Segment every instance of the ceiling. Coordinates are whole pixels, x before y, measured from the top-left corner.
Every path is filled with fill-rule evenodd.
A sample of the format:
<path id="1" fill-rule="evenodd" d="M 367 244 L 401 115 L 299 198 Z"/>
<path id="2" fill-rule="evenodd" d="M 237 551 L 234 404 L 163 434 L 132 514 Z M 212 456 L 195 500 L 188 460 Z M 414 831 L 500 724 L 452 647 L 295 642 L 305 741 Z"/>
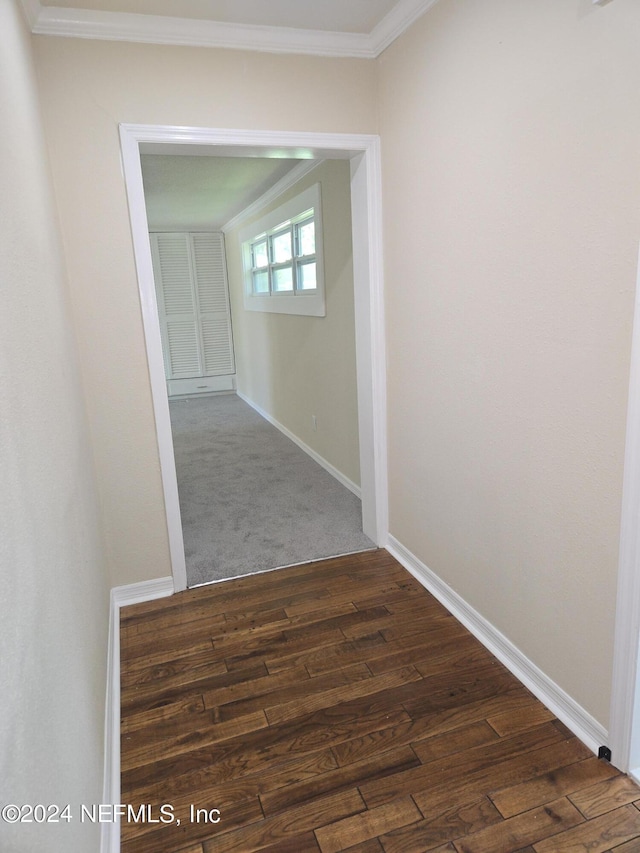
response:
<path id="1" fill-rule="evenodd" d="M 85 38 L 244 49 L 283 53 L 300 53 L 329 56 L 375 58 L 438 0 L 21 0 L 33 33 Z"/>
<path id="2" fill-rule="evenodd" d="M 42 7 L 81 8 L 88 10 L 155 15 L 223 22 L 232 24 L 257 25 L 343 32 L 369 33 L 389 13 L 398 0 L 309 0 L 214 0 L 40 0 Z"/>
<path id="3" fill-rule="evenodd" d="M 142 154 L 141 159 L 148 222 L 151 230 L 217 231 L 263 195 L 301 163 L 299 159 L 286 159 L 207 156 L 189 156 L 191 146 L 182 146 L 182 154 Z"/>

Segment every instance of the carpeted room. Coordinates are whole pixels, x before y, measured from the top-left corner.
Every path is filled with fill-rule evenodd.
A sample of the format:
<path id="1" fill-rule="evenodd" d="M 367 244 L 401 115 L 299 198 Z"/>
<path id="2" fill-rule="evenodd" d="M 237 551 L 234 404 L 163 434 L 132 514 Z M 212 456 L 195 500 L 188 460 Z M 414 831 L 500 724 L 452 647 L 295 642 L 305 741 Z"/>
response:
<path id="1" fill-rule="evenodd" d="M 362 531 L 360 499 L 234 393 L 173 401 L 170 406 L 189 586 L 374 547 Z"/>
<path id="2" fill-rule="evenodd" d="M 142 158 L 146 210 L 149 227 L 176 468 L 188 584 L 192 586 L 239 575 L 374 547 L 362 530 L 352 245 L 350 173 L 348 161 L 309 161 L 214 157 L 184 145 L 180 156 L 149 147 Z M 286 293 L 277 293 L 269 310 L 261 310 L 265 301 L 247 299 L 247 259 L 243 254 L 247 235 L 264 230 L 267 219 L 275 222 L 278 237 L 284 217 L 292 226 L 293 263 L 298 274 L 316 267 L 324 304 L 316 312 L 309 292 L 298 292 L 289 311 Z M 315 241 L 298 264 L 296 205 L 308 206 L 314 198 Z"/>

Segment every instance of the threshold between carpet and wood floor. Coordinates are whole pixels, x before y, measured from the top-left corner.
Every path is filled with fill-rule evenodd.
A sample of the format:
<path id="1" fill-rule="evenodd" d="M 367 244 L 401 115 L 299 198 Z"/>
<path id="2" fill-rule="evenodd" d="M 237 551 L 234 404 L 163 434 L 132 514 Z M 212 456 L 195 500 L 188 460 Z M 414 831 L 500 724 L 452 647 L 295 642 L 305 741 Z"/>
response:
<path id="1" fill-rule="evenodd" d="M 172 401 L 170 409 L 188 580 L 189 586 L 371 548 L 375 545 L 362 531 L 361 500 L 293 442 L 234 393 Z"/>
<path id="2" fill-rule="evenodd" d="M 157 815 L 162 804 L 171 805 L 180 825 L 125 824 L 122 829 L 122 853 L 339 853 L 611 853 L 640 853 L 640 789 L 627 777 L 591 752 L 385 551 L 378 550 L 233 580 L 121 609 L 122 803 L 148 803 Z"/>

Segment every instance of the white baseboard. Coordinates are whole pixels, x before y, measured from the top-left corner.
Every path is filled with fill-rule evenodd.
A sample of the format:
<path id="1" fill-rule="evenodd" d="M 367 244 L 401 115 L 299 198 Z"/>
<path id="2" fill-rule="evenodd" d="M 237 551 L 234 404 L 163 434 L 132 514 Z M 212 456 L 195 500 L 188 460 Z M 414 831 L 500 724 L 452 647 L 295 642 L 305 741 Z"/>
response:
<path id="1" fill-rule="evenodd" d="M 264 410 L 240 391 L 236 390 L 236 394 L 266 420 L 292 441 L 324 469 L 357 497 L 361 500 L 361 488 L 344 475 L 330 463 Z"/>
<path id="2" fill-rule="evenodd" d="M 499 660 L 560 720 L 590 749 L 597 755 L 600 746 L 608 745 L 608 731 L 520 651 L 516 646 L 398 541 L 389 534 L 387 550 L 426 588 Z"/>
<path id="3" fill-rule="evenodd" d="M 114 588 L 111 590 L 108 647 L 105 723 L 105 749 L 103 795 L 103 804 L 120 804 L 120 643 L 119 628 L 121 607 L 172 595 L 174 591 L 173 578 L 168 577 Z M 105 823 L 101 824 L 101 853 L 120 853 L 120 823 Z"/>

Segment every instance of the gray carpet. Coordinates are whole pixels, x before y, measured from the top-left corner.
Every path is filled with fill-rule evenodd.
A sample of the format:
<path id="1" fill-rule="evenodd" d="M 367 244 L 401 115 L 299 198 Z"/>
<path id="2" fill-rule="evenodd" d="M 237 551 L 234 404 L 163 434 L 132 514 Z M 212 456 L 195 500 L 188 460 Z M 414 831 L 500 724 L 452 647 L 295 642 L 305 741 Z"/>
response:
<path id="1" fill-rule="evenodd" d="M 371 548 L 375 545 L 361 531 L 361 501 L 235 394 L 171 401 L 170 406 L 189 586 L 266 570 L 273 568 Z"/>

